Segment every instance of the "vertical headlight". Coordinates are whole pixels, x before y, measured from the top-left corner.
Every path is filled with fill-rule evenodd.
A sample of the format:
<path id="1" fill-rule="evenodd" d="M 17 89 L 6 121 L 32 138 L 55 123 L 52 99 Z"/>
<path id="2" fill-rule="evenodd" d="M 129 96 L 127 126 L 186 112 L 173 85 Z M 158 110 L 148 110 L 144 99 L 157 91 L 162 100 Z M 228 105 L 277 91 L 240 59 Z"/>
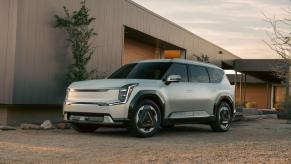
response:
<path id="1" fill-rule="evenodd" d="M 134 84 L 129 84 L 122 86 L 119 90 L 119 96 L 118 98 L 120 102 L 125 103 L 127 102 L 128 98 L 129 98 L 131 93 L 132 93 L 133 88 L 139 84 L 137 83 L 132 83 Z"/>
<path id="2" fill-rule="evenodd" d="M 70 94 L 71 92 L 75 92 L 75 89 L 71 89 L 69 87 L 66 91 L 65 102 L 70 98 Z"/>
<path id="3" fill-rule="evenodd" d="M 67 101 L 69 94 L 70 90 L 69 87 L 66 91 L 65 101 Z"/>

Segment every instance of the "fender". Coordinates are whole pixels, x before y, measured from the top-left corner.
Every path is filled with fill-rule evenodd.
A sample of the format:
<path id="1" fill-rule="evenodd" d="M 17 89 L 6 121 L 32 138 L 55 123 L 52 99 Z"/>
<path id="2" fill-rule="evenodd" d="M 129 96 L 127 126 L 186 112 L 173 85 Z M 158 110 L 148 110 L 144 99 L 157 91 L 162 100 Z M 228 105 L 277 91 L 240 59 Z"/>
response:
<path id="1" fill-rule="evenodd" d="M 162 115 L 162 119 L 164 115 L 165 104 L 165 100 L 164 99 L 157 91 L 153 90 L 142 90 L 138 92 L 135 96 L 130 103 L 128 113 L 128 117 L 130 120 L 132 113 L 132 112 L 134 108 L 139 102 L 141 100 L 145 98 L 153 99 L 154 101 L 158 101 L 155 103 L 159 103 L 157 105 L 161 107 L 160 111 Z"/>
<path id="2" fill-rule="evenodd" d="M 219 104 L 222 100 L 226 100 L 230 103 L 230 107 L 232 111 L 232 115 L 234 115 L 234 113 L 235 109 L 233 108 L 235 108 L 234 105 L 233 101 L 231 97 L 226 95 L 222 95 L 224 96 L 220 96 L 216 101 L 214 105 L 213 111 L 214 117 L 216 114 L 216 110 Z"/>

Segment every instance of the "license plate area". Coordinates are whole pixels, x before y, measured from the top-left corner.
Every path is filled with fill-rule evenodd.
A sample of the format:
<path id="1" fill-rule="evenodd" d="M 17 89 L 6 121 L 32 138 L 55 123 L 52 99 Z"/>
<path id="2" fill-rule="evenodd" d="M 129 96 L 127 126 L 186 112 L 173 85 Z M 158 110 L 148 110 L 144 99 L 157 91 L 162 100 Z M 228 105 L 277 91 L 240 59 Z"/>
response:
<path id="1" fill-rule="evenodd" d="M 74 121 L 82 121 L 97 122 L 104 122 L 104 117 L 102 116 L 82 116 L 74 115 L 70 115 L 69 120 Z"/>

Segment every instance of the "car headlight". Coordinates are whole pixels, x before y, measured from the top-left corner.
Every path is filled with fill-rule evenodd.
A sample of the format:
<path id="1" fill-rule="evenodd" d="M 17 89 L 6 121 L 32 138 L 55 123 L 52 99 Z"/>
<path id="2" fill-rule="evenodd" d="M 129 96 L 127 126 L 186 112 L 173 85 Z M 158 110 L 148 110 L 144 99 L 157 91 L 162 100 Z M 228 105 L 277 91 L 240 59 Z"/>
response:
<path id="1" fill-rule="evenodd" d="M 65 100 L 66 102 L 69 98 L 71 92 L 75 92 L 75 89 L 73 89 L 67 88 L 66 93 Z"/>
<path id="2" fill-rule="evenodd" d="M 69 94 L 70 90 L 69 87 L 66 91 L 65 101 L 67 101 Z"/>
<path id="3" fill-rule="evenodd" d="M 132 83 L 134 84 L 129 84 L 122 86 L 119 90 L 119 94 L 118 98 L 120 102 L 125 103 L 126 103 L 132 92 L 134 87 L 138 86 L 138 83 Z"/>

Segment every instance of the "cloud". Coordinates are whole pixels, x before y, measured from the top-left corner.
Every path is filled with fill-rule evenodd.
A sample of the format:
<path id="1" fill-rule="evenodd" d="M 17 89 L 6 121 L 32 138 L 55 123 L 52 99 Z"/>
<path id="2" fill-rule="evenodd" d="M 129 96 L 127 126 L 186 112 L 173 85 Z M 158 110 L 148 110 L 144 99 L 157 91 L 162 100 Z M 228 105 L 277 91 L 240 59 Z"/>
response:
<path id="1" fill-rule="evenodd" d="M 200 19 L 197 19 L 193 20 L 179 20 L 175 23 L 184 24 L 217 24 L 221 23 L 221 21 L 213 20 L 206 20 Z"/>
<path id="2" fill-rule="evenodd" d="M 248 26 L 244 27 L 244 28 L 254 31 L 269 32 L 273 32 L 273 31 L 272 27 L 257 27 L 251 26 Z"/>

